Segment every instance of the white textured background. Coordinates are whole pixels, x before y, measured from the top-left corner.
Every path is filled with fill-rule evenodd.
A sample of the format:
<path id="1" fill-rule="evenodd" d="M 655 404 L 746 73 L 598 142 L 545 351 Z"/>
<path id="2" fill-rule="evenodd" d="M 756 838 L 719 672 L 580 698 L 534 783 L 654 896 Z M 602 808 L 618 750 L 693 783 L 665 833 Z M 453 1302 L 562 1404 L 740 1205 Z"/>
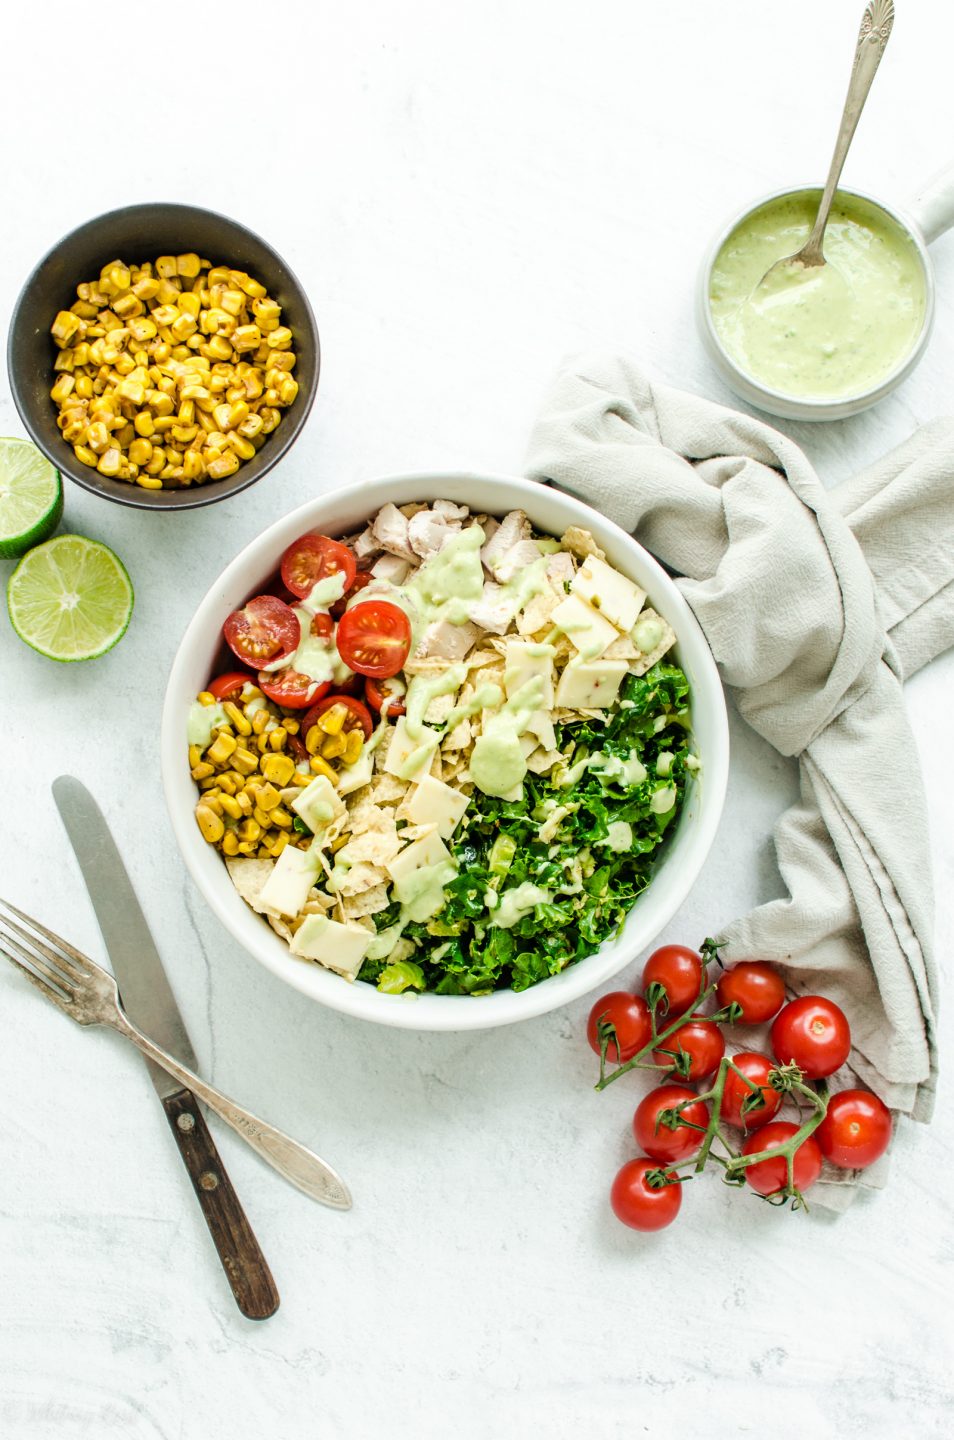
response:
<path id="1" fill-rule="evenodd" d="M 890 1189 L 837 1221 L 780 1214 L 711 1183 L 692 1186 L 678 1225 L 654 1240 L 623 1230 L 608 1213 L 606 1187 L 633 1145 L 627 1131 L 636 1090 L 595 1095 L 582 1026 L 587 1004 L 499 1033 L 441 1037 L 385 1031 L 312 1007 L 237 951 L 182 873 L 161 797 L 157 757 L 159 707 L 171 656 L 195 602 L 224 563 L 265 524 L 317 492 L 373 474 L 447 466 L 518 470 L 538 397 L 560 355 L 587 345 L 628 347 L 669 379 L 728 400 L 703 358 L 690 317 L 695 266 L 710 232 L 735 208 L 771 187 L 822 179 L 844 91 L 861 0 L 803 0 L 796 10 L 749 0 L 710 5 L 501 1 L 155 7 L 47 2 L 5 14 L 0 98 L 0 325 L 32 263 L 66 230 L 94 213 L 152 197 L 188 201 L 231 213 L 268 236 L 306 283 L 319 319 L 325 361 L 316 408 L 292 455 L 251 492 L 201 513 L 164 517 L 116 508 L 69 488 L 66 524 L 119 550 L 138 589 L 133 627 L 117 651 L 88 667 L 60 669 L 23 648 L 0 617 L 3 892 L 98 955 L 99 937 L 48 791 L 51 778 L 68 768 L 94 788 L 125 850 L 207 1074 L 339 1164 L 358 1200 L 349 1216 L 326 1212 L 280 1182 L 220 1125 L 215 1134 L 283 1292 L 281 1312 L 258 1328 L 237 1314 L 143 1068 L 118 1038 L 74 1030 L 13 974 L 0 969 L 0 1432 L 5 1440 L 253 1440 L 670 1434 L 835 1437 L 950 1434 L 952 1233 L 950 1088 L 945 1075 L 934 1126 L 901 1128 Z M 949 17 L 943 0 L 904 1 L 845 179 L 897 203 L 952 155 Z M 743 908 L 776 892 L 770 826 L 794 794 L 792 768 L 735 723 L 733 776 L 720 841 L 669 937 L 696 942 Z M 789 427 L 830 481 L 846 475 L 951 406 L 954 342 L 954 239 L 936 245 L 940 300 L 938 330 L 918 374 L 875 412 L 821 429 Z M 939 896 L 952 894 L 950 702 L 954 665 L 950 655 L 910 684 L 910 710 L 929 782 Z M 939 965 L 951 981 L 949 908 L 939 931 Z M 0 433 L 23 433 L 3 383 Z"/>

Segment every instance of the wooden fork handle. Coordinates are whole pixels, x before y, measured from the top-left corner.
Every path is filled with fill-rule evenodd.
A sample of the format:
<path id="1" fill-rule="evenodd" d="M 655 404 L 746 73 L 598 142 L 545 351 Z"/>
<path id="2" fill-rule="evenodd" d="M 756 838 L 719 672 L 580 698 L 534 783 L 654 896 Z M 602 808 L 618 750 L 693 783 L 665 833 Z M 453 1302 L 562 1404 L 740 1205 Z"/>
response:
<path id="1" fill-rule="evenodd" d="M 280 1299 L 271 1271 L 226 1172 L 194 1095 L 187 1088 L 163 1099 L 163 1106 L 239 1309 L 250 1320 L 266 1319 L 278 1310 Z"/>

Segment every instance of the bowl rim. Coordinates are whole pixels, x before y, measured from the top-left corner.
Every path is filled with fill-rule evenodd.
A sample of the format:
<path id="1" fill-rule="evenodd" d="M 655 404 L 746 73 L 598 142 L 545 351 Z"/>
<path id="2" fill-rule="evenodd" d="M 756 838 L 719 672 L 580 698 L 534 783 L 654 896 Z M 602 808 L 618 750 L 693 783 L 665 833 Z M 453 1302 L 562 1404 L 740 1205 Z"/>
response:
<path id="1" fill-rule="evenodd" d="M 787 185 L 764 194 L 733 212 L 730 218 L 719 226 L 704 253 L 698 272 L 697 311 L 702 338 L 713 359 L 719 364 L 728 383 L 746 399 L 773 414 L 804 420 L 840 419 L 870 407 L 899 386 L 920 362 L 932 332 L 936 313 L 936 288 L 933 262 L 918 225 L 905 211 L 865 191 L 842 185 L 837 186 L 835 201 L 841 195 L 857 198 L 881 211 L 909 237 L 920 259 L 925 283 L 925 307 L 921 328 L 910 350 L 885 377 L 867 389 L 836 397 L 795 396 L 767 385 L 738 364 L 725 347 L 713 321 L 710 300 L 710 280 L 715 262 L 729 236 L 746 218 L 775 200 L 804 193 L 821 193 L 823 186 L 815 182 L 801 185 Z"/>
<path id="2" fill-rule="evenodd" d="M 283 516 L 246 544 L 214 581 L 197 607 L 180 641 L 168 677 L 161 721 L 161 768 L 164 796 L 179 852 L 200 893 L 233 938 L 268 971 L 312 999 L 354 1017 L 417 1031 L 456 1031 L 491 1028 L 538 1016 L 575 1000 L 611 978 L 661 932 L 688 895 L 710 851 L 722 815 L 728 779 L 729 737 L 725 696 L 716 664 L 700 625 L 672 579 L 650 553 L 620 527 L 569 493 L 515 475 L 470 471 L 430 471 L 380 477 L 350 485 L 311 500 Z M 635 547 L 645 568 L 652 573 L 654 590 L 664 594 L 667 617 L 677 634 L 677 644 L 691 646 L 695 688 L 706 693 L 711 753 L 705 760 L 698 815 L 668 901 L 650 923 L 653 933 L 627 944 L 612 936 L 587 958 L 525 991 L 497 991 L 486 997 L 418 995 L 391 996 L 289 955 L 287 948 L 242 901 L 231 884 L 207 883 L 206 864 L 209 851 L 194 822 L 195 797 L 183 752 L 184 703 L 198 691 L 186 681 L 211 622 L 219 630 L 232 594 L 248 594 L 260 576 L 272 572 L 283 549 L 298 535 L 321 524 L 334 529 L 329 510 L 371 516 L 387 499 L 409 504 L 409 489 L 438 499 L 450 487 L 483 488 L 479 505 L 470 502 L 472 512 L 513 509 L 511 499 L 498 505 L 493 492 L 498 486 L 519 495 L 532 519 L 535 496 L 546 490 L 569 513 L 565 524 L 580 523 L 609 535 L 622 548 Z M 254 575 L 245 575 L 254 559 Z"/>
<path id="3" fill-rule="evenodd" d="M 90 217 L 74 227 L 51 245 L 31 268 L 18 293 L 10 314 L 6 348 L 7 375 L 17 412 L 31 440 L 62 476 L 99 498 L 128 507 L 155 512 L 196 509 L 234 497 L 262 479 L 290 449 L 307 422 L 317 394 L 321 370 L 320 332 L 308 294 L 294 270 L 270 242 L 243 222 L 221 212 L 180 202 L 158 200 L 131 204 Z M 66 456 L 50 447 L 41 429 L 34 424 L 24 394 L 14 355 L 21 309 L 41 270 L 58 254 L 91 229 L 156 208 L 188 217 L 201 216 L 235 228 L 263 248 L 286 273 L 299 295 L 314 345 L 315 377 L 308 394 L 296 396 L 294 423 L 281 435 L 282 425 L 276 428 L 277 443 L 258 452 L 273 451 L 253 474 L 242 477 L 243 468 L 225 480 L 180 490 L 150 491 L 129 484 L 129 495 L 108 491 L 94 478 L 95 470 L 75 464 L 65 441 Z"/>

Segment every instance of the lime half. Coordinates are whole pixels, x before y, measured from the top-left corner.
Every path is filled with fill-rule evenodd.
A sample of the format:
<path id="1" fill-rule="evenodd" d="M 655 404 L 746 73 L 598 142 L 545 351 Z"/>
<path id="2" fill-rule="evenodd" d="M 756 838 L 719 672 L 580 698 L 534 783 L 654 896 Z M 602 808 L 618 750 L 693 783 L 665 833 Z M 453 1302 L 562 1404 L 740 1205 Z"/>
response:
<path id="1" fill-rule="evenodd" d="M 0 558 L 18 558 L 51 535 L 59 522 L 63 509 L 63 489 L 59 473 L 34 445 L 21 439 L 0 437 Z"/>
<path id="2" fill-rule="evenodd" d="M 135 599 L 127 571 L 116 555 L 104 545 L 77 535 L 62 535 L 30 550 L 22 559 L 9 580 L 7 591 L 8 610 L 14 629 L 22 640 L 48 658 L 64 662 L 92 659 L 109 651 L 127 630 Z"/>

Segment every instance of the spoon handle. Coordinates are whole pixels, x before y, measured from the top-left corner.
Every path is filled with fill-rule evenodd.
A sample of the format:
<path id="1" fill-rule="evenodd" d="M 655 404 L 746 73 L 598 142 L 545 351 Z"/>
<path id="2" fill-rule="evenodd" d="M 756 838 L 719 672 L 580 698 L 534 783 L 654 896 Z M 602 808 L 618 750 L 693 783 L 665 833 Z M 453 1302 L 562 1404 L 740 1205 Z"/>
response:
<path id="1" fill-rule="evenodd" d="M 800 255 L 806 264 L 823 264 L 822 241 L 830 210 L 851 141 L 893 27 L 894 17 L 894 0 L 868 0 L 861 24 L 848 91 L 828 177 L 812 232 Z"/>

